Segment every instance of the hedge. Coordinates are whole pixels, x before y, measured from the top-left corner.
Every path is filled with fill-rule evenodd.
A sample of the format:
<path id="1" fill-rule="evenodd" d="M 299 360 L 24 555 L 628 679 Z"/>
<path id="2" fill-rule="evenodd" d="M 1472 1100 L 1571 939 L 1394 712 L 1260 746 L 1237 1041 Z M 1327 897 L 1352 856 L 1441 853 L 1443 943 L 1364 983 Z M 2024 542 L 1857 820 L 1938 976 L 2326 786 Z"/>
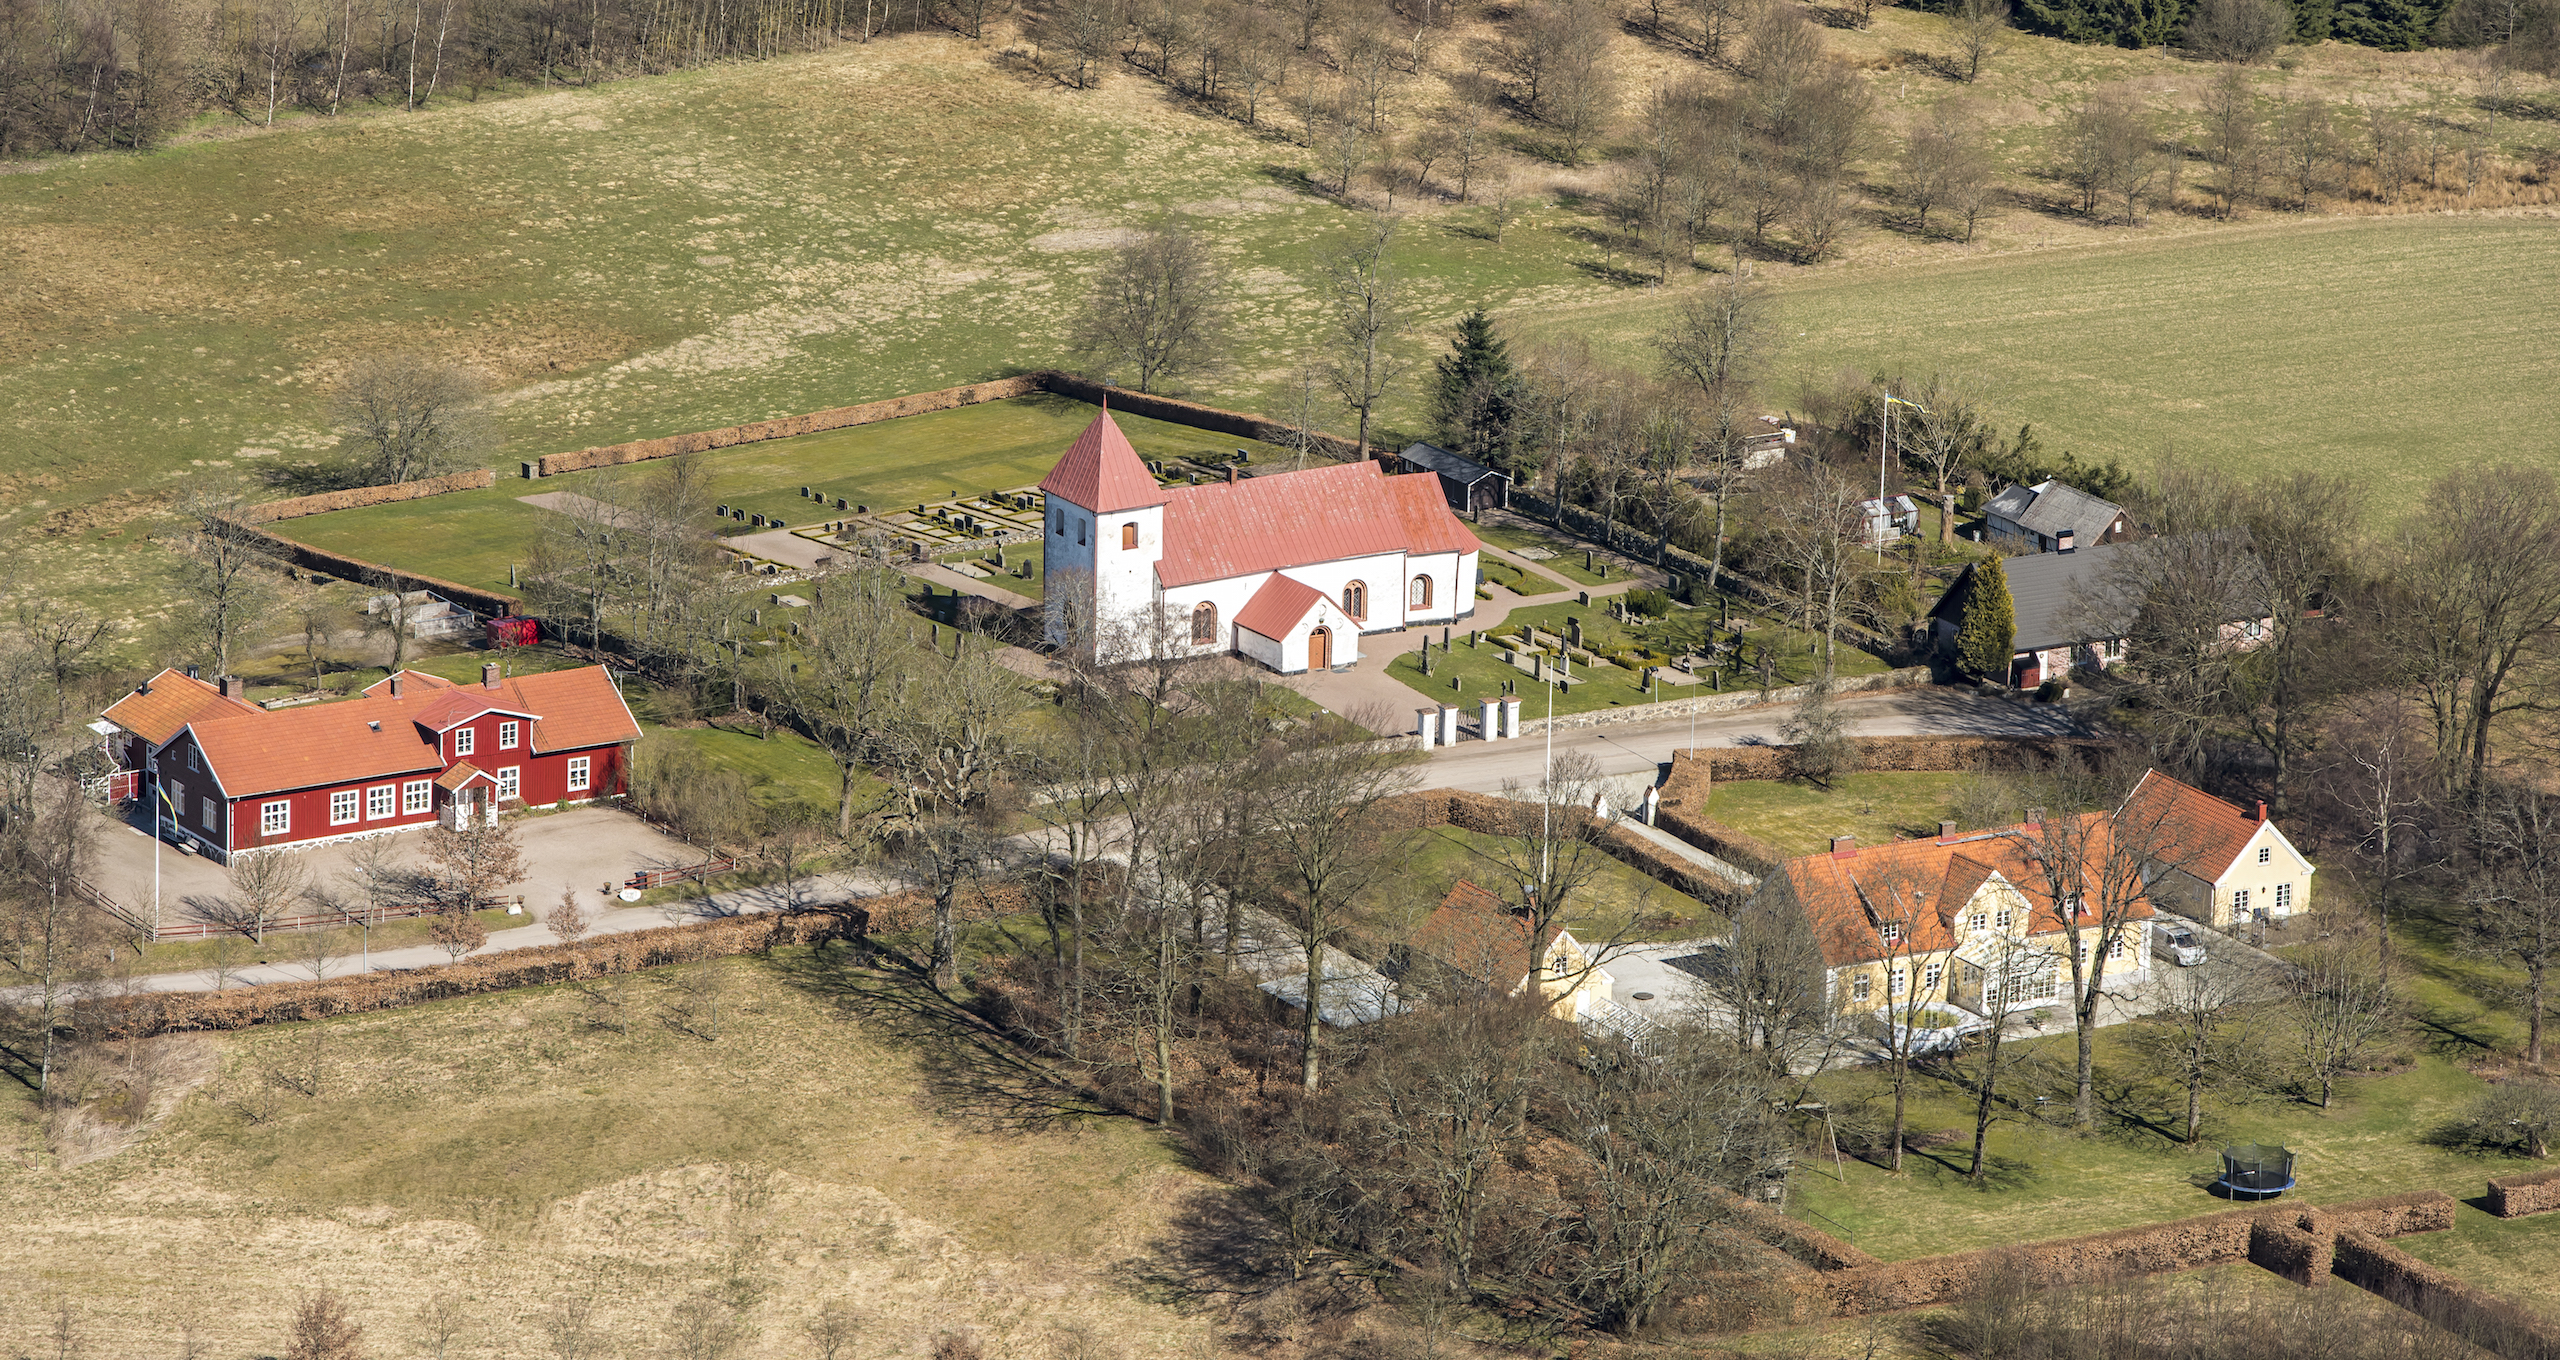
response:
<path id="1" fill-rule="evenodd" d="M 599 936 L 574 943 L 508 950 L 423 969 L 380 971 L 318 981 L 266 984 L 212 992 L 150 993 L 80 1002 L 77 1022 L 118 1037 L 235 1029 L 389 1009 L 476 994 L 553 984 L 864 935 L 875 929 L 900 930 L 922 923 L 931 907 L 929 894 L 907 891 L 802 913 L 743 916 Z M 968 895 L 972 911 L 1012 912 L 1027 908 L 1030 896 L 1018 886 L 1001 885 Z"/>
<path id="2" fill-rule="evenodd" d="M 2448 1273 L 2397 1250 L 2370 1233 L 2350 1227 L 2336 1234 L 2333 1272 L 2339 1277 L 2415 1314 L 2478 1347 L 2513 1360 L 2560 1360 L 2560 1328 L 2516 1305 L 2477 1290 Z"/>
<path id="3" fill-rule="evenodd" d="M 2503 1218 L 2527 1216 L 2560 1209 L 2560 1167 L 2535 1173 L 2491 1179 L 2486 1182 L 2487 1209 L 2494 1215 Z"/>
<path id="4" fill-rule="evenodd" d="M 2309 1288 L 2325 1284 L 2331 1271 L 2335 1232 L 2316 1208 L 2305 1208 L 2289 1220 L 2282 1216 L 2263 1217 L 2252 1226 L 2247 1259 L 2261 1268 Z"/>
<path id="5" fill-rule="evenodd" d="M 252 522 L 263 523 L 360 507 L 418 499 L 467 490 L 484 489 L 495 485 L 495 472 L 482 467 L 428 479 L 357 487 L 248 506 L 245 513 Z"/>

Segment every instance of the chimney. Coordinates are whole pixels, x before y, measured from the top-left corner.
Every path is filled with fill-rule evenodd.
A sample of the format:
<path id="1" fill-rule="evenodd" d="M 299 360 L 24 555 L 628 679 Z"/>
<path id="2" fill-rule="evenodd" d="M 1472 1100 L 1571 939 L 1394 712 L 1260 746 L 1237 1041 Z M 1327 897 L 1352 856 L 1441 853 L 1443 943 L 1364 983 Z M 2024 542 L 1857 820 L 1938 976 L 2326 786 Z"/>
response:
<path id="1" fill-rule="evenodd" d="M 1238 470 L 1236 466 L 1230 464 L 1227 469 L 1228 474 L 1227 479 L 1227 483 L 1232 486 L 1238 483 Z"/>
<path id="2" fill-rule="evenodd" d="M 1855 857 L 1857 853 L 1856 838 L 1852 835 L 1834 836 L 1831 841 L 1831 854 L 1836 859 Z"/>
<path id="3" fill-rule="evenodd" d="M 200 667 L 191 665 L 185 668 L 185 673 L 188 678 L 192 680 L 200 680 Z"/>
<path id="4" fill-rule="evenodd" d="M 2263 823 L 2268 820 L 2267 803 L 2263 800 L 2257 800 L 2255 807 L 2255 822 Z"/>
<path id="5" fill-rule="evenodd" d="M 491 661 L 483 664 L 481 683 L 484 689 L 493 691 L 499 689 L 499 666 L 497 662 Z"/>
<path id="6" fill-rule="evenodd" d="M 2066 528 L 2058 531 L 2056 538 L 2056 552 L 2066 554 L 2074 552 L 2076 544 L 2076 529 Z"/>
<path id="7" fill-rule="evenodd" d="M 220 691 L 223 696 L 234 699 L 245 699 L 245 682 L 241 677 L 227 675 L 220 678 Z"/>
<path id="8" fill-rule="evenodd" d="M 2025 824 L 2031 827 L 2040 827 L 2045 819 L 2045 809 L 2041 807 L 2030 807 L 2025 810 Z"/>
<path id="9" fill-rule="evenodd" d="M 1949 844 L 1954 842 L 1957 836 L 1957 823 L 1951 820 L 1941 820 L 1938 824 L 1938 844 Z"/>
<path id="10" fill-rule="evenodd" d="M 396 700 L 402 697 L 402 672 L 396 670 L 388 677 L 388 696 Z"/>

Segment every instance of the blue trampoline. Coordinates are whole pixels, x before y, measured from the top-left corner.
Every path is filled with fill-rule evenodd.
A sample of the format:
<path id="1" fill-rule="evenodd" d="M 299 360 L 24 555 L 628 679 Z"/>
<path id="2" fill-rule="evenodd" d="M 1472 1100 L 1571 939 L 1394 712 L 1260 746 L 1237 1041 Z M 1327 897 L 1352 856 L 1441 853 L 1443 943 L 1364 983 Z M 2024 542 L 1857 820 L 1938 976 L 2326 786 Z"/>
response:
<path id="1" fill-rule="evenodd" d="M 2225 1147 L 2222 1152 L 2222 1172 L 2217 1183 L 2231 1198 L 2253 1200 L 2273 1197 L 2295 1187 L 2294 1154 L 2284 1146 L 2253 1144 Z"/>

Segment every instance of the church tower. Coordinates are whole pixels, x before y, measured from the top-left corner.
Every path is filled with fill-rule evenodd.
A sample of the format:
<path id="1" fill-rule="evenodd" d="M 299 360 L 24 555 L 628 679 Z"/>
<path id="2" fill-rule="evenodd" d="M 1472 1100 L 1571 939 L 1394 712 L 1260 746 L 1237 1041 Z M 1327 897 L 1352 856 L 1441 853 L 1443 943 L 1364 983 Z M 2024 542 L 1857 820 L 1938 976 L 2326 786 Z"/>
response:
<path id="1" fill-rule="evenodd" d="M 1044 574 L 1051 602 L 1046 633 L 1051 644 L 1065 643 L 1070 629 L 1088 620 L 1099 629 L 1136 626 L 1157 599 L 1153 568 L 1163 555 L 1164 507 L 1169 499 L 1105 408 L 1083 432 L 1039 486 L 1044 496 Z"/>

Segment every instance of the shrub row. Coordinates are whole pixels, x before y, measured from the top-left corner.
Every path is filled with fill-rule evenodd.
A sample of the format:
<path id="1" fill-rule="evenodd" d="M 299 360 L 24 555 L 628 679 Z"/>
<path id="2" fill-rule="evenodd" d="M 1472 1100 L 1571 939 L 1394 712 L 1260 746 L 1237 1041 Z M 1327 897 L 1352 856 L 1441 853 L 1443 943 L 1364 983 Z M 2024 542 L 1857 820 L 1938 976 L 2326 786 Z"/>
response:
<path id="1" fill-rule="evenodd" d="M 2316 1208 L 2305 1208 L 2289 1220 L 2280 1214 L 2259 1219 L 2252 1227 L 2248 1252 L 2249 1262 L 2300 1285 L 2313 1288 L 2325 1283 L 2331 1271 L 2335 1233 Z"/>
<path id="2" fill-rule="evenodd" d="M 247 508 L 247 515 L 255 522 L 262 523 L 372 505 L 400 502 L 467 490 L 484 489 L 495 485 L 495 472 L 482 467 L 423 480 L 364 486 L 264 503 Z"/>
<path id="3" fill-rule="evenodd" d="M 2380 1234 L 2443 1230 L 2452 1226 L 2453 1200 L 2437 1191 L 2423 1191 L 2312 1210 L 2291 1206 L 2243 1209 L 2065 1239 L 2011 1245 L 1811 1274 L 1797 1287 L 1812 1291 L 1831 1316 L 1850 1316 L 1958 1301 L 1978 1294 L 1993 1277 L 2006 1274 L 2035 1289 L 2058 1287 L 2249 1260 L 2308 1282 L 2311 1268 L 2335 1249 L 2305 1239 L 2333 1240 L 2355 1232 L 2377 1241 Z"/>
<path id="4" fill-rule="evenodd" d="M 2486 1186 L 2487 1209 L 2494 1215 L 2503 1218 L 2533 1215 L 2560 1209 L 2560 1167 L 2549 1170 L 2488 1180 Z"/>
<path id="5" fill-rule="evenodd" d="M 851 427 L 903 417 L 1024 396 L 1043 390 L 1044 374 L 1035 374 L 728 427 L 595 447 L 541 457 L 536 467 L 542 476 L 652 460 L 682 454 Z"/>
<path id="6" fill-rule="evenodd" d="M 2336 1234 L 2333 1272 L 2339 1277 L 2405 1309 L 2479 1347 L 2512 1360 L 2553 1360 L 2560 1355 L 2560 1329 L 2515 1305 L 2479 1291 L 2450 1274 L 2398 1250 L 2368 1232 L 2348 1227 Z"/>

